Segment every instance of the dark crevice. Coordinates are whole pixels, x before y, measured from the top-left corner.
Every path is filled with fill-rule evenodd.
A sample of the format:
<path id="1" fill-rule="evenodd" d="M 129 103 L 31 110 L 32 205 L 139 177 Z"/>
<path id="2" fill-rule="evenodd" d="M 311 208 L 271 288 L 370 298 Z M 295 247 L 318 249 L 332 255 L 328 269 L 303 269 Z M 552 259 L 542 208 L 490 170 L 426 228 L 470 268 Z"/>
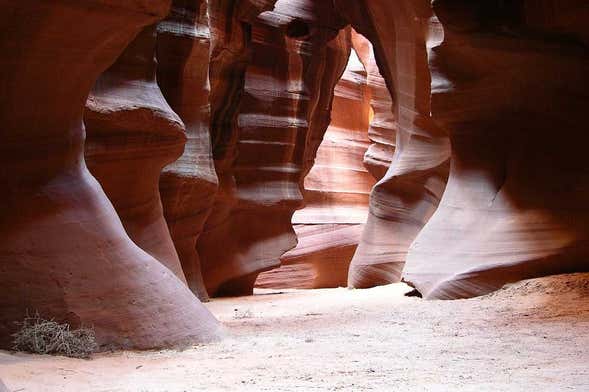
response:
<path id="1" fill-rule="evenodd" d="M 289 38 L 293 38 L 302 39 L 308 37 L 310 34 L 310 29 L 308 24 L 301 19 L 295 18 L 287 25 L 286 30 L 286 34 Z"/>

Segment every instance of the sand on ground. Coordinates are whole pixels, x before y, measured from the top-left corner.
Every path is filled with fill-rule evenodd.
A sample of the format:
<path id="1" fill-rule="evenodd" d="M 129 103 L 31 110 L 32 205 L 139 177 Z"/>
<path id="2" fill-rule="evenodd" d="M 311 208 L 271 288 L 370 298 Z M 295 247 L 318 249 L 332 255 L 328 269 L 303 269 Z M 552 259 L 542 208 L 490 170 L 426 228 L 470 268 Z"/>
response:
<path id="1" fill-rule="evenodd" d="M 109 391 L 155 392 L 206 391 L 529 391 L 589 391 L 589 274 L 573 274 L 520 282 L 488 296 L 474 299 L 450 301 L 428 301 L 403 295 L 411 289 L 402 283 L 365 290 L 333 289 L 314 290 L 260 291 L 255 296 L 214 300 L 206 305 L 225 325 L 228 337 L 221 342 L 179 351 L 124 352 L 97 354 L 90 360 L 83 360 L 0 351 L 0 378 L 12 392 Z"/>

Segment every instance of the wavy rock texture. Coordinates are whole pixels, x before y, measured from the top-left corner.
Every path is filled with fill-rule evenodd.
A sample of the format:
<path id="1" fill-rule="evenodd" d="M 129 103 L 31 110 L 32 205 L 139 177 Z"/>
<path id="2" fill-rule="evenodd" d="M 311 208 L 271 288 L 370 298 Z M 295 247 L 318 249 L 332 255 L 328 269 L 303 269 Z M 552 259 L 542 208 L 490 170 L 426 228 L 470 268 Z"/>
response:
<path id="1" fill-rule="evenodd" d="M 348 41 L 336 36 L 341 23 L 335 17 L 329 2 L 295 1 L 277 1 L 273 11 L 261 12 L 258 16 L 239 7 L 249 3 L 239 4 L 229 12 L 218 3 L 210 8 L 214 40 L 211 67 L 212 71 L 213 149 L 220 186 L 214 209 L 197 244 L 202 263 L 204 280 L 210 295 L 250 294 L 259 272 L 278 266 L 280 255 L 296 245 L 296 238 L 291 223 L 292 212 L 301 207 L 302 198 L 300 184 L 306 169 L 306 155 L 311 135 L 322 134 L 328 125 L 333 88 L 343 71 L 349 48 Z M 224 79 L 231 76 L 231 85 Z M 232 20 L 222 18 L 233 14 Z"/>
<path id="2" fill-rule="evenodd" d="M 460 1 L 440 1 L 435 2 L 435 11 L 444 27 L 444 40 L 432 48 L 429 67 L 433 70 L 432 89 L 432 114 L 441 125 L 449 130 L 452 143 L 452 164 L 448 185 L 439 208 L 410 249 L 404 275 L 426 298 L 461 298 L 483 294 L 501 287 L 504 283 L 548 274 L 589 270 L 589 207 L 589 174 L 586 161 L 586 131 L 587 73 L 589 69 L 586 27 L 570 22 L 589 15 L 585 2 L 532 1 L 507 3 L 492 0 L 483 4 Z"/>
<path id="3" fill-rule="evenodd" d="M 352 33 L 353 46 L 366 70 L 367 74 L 367 87 L 370 98 L 370 105 L 372 110 L 368 136 L 371 142 L 364 156 L 364 164 L 372 176 L 378 180 L 383 178 L 391 164 L 393 157 L 395 148 L 397 125 L 392 98 L 385 81 L 378 68 L 372 45 L 366 38 L 354 31 Z"/>
<path id="4" fill-rule="evenodd" d="M 177 159 L 181 153 L 185 142 L 184 126 L 179 118 L 168 106 L 155 81 L 155 26 L 150 26 L 142 31 L 110 68 L 99 77 L 88 98 L 84 115 L 87 137 L 85 145 L 85 156 L 90 172 L 96 177 L 119 216 L 127 233 L 133 242 L 167 267 L 184 282 L 185 278 L 175 249 L 171 240 L 162 209 L 158 184 L 162 168 Z"/>
<path id="5" fill-rule="evenodd" d="M 358 247 L 350 266 L 348 284 L 353 287 L 366 287 L 394 282 L 400 279 L 408 248 L 435 210 L 445 187 L 450 149 L 449 138 L 432 120 L 430 113 L 430 76 L 428 66 L 427 47 L 436 37 L 432 11 L 428 1 L 365 1 L 335 0 L 336 6 L 347 18 L 356 30 L 372 41 L 376 60 L 395 104 L 395 117 L 397 121 L 396 147 L 390 167 L 382 179 L 375 186 L 370 197 L 370 212 Z"/>
<path id="6" fill-rule="evenodd" d="M 164 1 L 94 1 L 82 4 L 68 1 L 23 1 L 9 3 L 0 17 L 3 33 L 0 37 L 0 50 L 11 55 L 0 58 L 1 77 L 0 132 L 0 182 L 5 190 L 0 195 L 1 216 L 0 229 L 0 282 L 3 292 L 0 298 L 0 342 L 5 348 L 17 321 L 22 320 L 27 310 L 76 325 L 94 325 L 101 346 L 151 348 L 217 338 L 219 325 L 182 282 L 167 268 L 132 242 L 103 190 L 86 168 L 83 154 L 85 133 L 83 119 L 84 103 L 99 74 L 110 66 L 143 27 L 166 15 L 169 4 Z"/>
<path id="7" fill-rule="evenodd" d="M 158 83 L 167 101 L 185 124 L 187 141 L 182 156 L 176 161 L 164 169 L 160 182 L 160 189 L 166 220 L 190 289 L 202 300 L 206 300 L 208 296 L 202 278 L 199 255 L 196 250 L 196 243 L 212 206 L 218 183 L 211 152 L 209 125 L 210 112 L 209 97 L 210 90 L 209 79 L 209 65 L 210 33 L 208 25 L 208 2 L 204 0 L 173 0 L 169 16 L 157 25 L 157 33 Z"/>
<path id="8" fill-rule="evenodd" d="M 211 116 L 210 126 L 212 150 L 219 186 L 210 215 L 205 222 L 202 235 L 197 244 L 197 251 L 203 261 L 202 271 L 203 277 L 212 282 L 204 285 L 209 294 L 216 295 L 224 277 L 231 274 L 229 265 L 223 268 L 223 264 L 230 264 L 235 255 L 235 244 L 230 248 L 219 248 L 219 243 L 236 242 L 236 238 L 231 239 L 233 230 L 231 219 L 231 214 L 236 202 L 235 192 L 236 187 L 233 169 L 237 154 L 237 141 L 238 133 L 237 118 L 243 91 L 246 68 L 250 60 L 251 24 L 259 14 L 273 7 L 275 0 L 261 1 L 255 2 L 251 1 L 209 0 L 208 9 L 211 41 L 210 58 L 210 77 L 211 89 L 210 94 Z M 241 272 L 237 271 L 233 277 L 239 277 Z M 204 263 L 209 259 L 208 268 Z M 242 291 L 241 286 L 236 292 Z"/>
<path id="9" fill-rule="evenodd" d="M 298 241 L 298 246 L 282 256 L 280 268 L 261 274 L 255 284 L 260 287 L 275 288 L 295 287 L 300 288 L 337 287 L 346 285 L 348 267 L 359 240 L 368 212 L 369 193 L 375 181 L 363 165 L 363 157 L 369 145 L 368 132 L 370 117 L 370 97 L 366 82 L 366 72 L 355 51 L 352 51 L 345 71 L 335 88 L 331 116 L 331 122 L 318 149 L 314 164 L 304 181 L 304 196 L 305 208 L 295 212 L 292 220 Z"/>

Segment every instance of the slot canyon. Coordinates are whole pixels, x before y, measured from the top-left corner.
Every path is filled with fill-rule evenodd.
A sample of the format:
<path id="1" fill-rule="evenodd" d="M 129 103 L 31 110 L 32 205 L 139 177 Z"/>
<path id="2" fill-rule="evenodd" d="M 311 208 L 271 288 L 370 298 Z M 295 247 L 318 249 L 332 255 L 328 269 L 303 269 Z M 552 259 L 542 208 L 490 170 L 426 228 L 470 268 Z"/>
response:
<path id="1" fill-rule="evenodd" d="M 179 392 L 184 391 L 524 391 L 589 391 L 589 186 L 588 130 L 582 108 L 589 103 L 589 1 L 575 0 L 0 0 L 0 291 L 0 392 L 35 391 Z"/>

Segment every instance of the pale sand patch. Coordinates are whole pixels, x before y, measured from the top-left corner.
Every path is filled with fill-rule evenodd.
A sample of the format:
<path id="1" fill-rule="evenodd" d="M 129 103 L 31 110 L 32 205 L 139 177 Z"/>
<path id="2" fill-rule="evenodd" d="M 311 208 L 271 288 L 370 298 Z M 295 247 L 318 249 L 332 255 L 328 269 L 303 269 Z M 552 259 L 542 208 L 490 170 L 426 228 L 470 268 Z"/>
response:
<path id="1" fill-rule="evenodd" d="M 589 391 L 589 273 L 539 279 L 519 283 L 492 295 L 476 299 L 451 301 L 427 301 L 402 295 L 410 289 L 402 283 L 365 290 L 332 289 L 318 290 L 288 290 L 280 294 L 262 290 L 257 296 L 214 300 L 206 305 L 226 326 L 229 337 L 222 342 L 183 351 L 129 352 L 96 355 L 92 361 L 0 352 L 0 377 L 11 391 L 76 391 L 131 391 L 135 392 L 192 391 L 460 391 Z"/>

